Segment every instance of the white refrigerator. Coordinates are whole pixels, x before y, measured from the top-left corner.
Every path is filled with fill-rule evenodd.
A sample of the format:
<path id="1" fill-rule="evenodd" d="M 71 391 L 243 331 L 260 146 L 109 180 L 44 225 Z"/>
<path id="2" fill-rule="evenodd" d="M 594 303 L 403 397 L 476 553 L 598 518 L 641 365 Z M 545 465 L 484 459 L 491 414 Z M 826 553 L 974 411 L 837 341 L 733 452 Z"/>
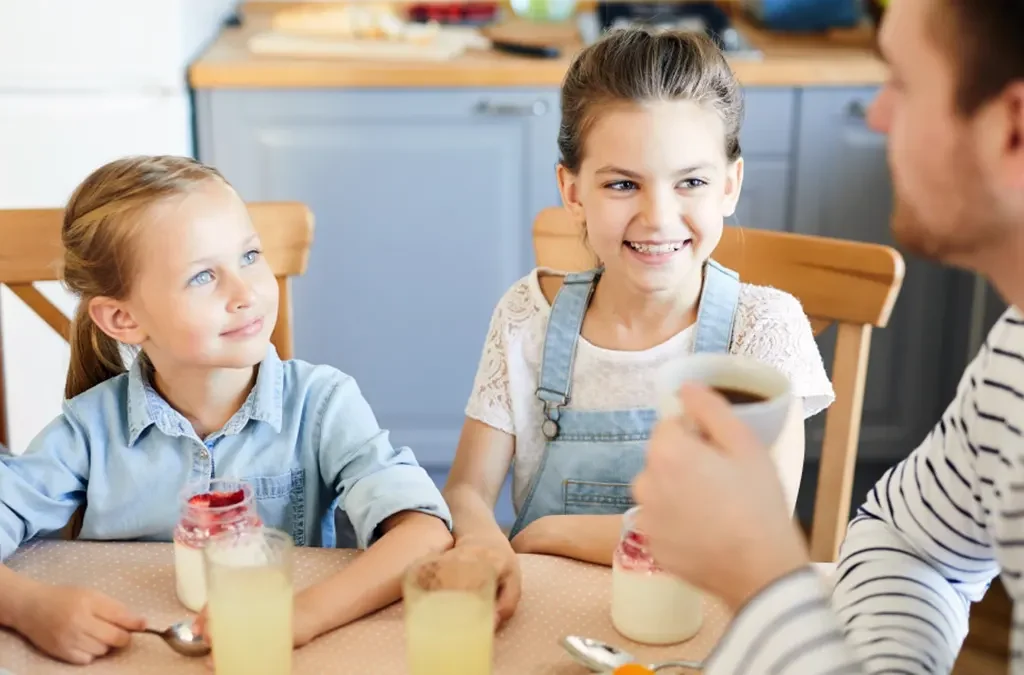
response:
<path id="1" fill-rule="evenodd" d="M 0 208 L 62 207 L 76 184 L 94 169 L 113 158 L 130 154 L 167 154 L 194 155 L 192 110 L 187 81 L 187 65 L 213 40 L 238 0 L 0 0 Z M 59 413 L 69 353 L 67 344 L 5 288 L 0 293 L 0 333 L 3 349 L 10 450 L 21 453 L 35 434 Z M 75 300 L 56 283 L 44 283 L 39 289 L 69 315 L 75 310 Z"/>

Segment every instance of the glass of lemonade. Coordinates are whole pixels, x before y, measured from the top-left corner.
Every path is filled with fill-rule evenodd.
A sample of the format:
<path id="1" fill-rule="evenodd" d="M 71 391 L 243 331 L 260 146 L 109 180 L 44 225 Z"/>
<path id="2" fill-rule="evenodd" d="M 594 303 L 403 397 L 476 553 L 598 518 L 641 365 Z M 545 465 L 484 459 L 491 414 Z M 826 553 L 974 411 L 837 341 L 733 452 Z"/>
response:
<path id="1" fill-rule="evenodd" d="M 254 527 L 245 530 L 226 532 L 211 537 L 203 549 L 206 569 L 208 622 L 212 645 L 215 675 L 252 675 L 258 673 L 290 675 L 292 669 L 293 629 L 292 539 L 287 533 L 264 527 Z"/>
<path id="2" fill-rule="evenodd" d="M 492 675 L 496 580 L 496 570 L 486 559 L 450 552 L 448 554 L 430 556 L 412 565 L 403 579 L 403 592 L 409 668 L 411 675 Z"/>

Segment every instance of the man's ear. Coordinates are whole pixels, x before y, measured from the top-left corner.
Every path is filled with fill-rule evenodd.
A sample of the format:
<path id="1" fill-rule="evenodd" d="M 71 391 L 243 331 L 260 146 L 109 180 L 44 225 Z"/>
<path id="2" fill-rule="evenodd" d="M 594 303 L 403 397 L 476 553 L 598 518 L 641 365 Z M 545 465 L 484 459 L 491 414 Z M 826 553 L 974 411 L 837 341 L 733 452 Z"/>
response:
<path id="1" fill-rule="evenodd" d="M 1002 126 L 1001 132 L 994 140 L 999 158 L 1000 174 L 1008 188 L 1015 188 L 1019 193 L 1024 193 L 1024 82 L 1018 82 L 1007 87 L 998 104 L 1000 119 L 988 125 L 988 133 L 994 133 Z"/>

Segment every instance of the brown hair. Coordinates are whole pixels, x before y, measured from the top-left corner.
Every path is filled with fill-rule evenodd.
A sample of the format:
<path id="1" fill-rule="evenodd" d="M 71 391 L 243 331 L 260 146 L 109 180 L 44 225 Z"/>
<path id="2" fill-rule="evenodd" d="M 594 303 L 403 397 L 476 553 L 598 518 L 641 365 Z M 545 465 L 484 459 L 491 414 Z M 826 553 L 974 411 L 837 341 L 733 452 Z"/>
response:
<path id="1" fill-rule="evenodd" d="M 562 119 L 558 137 L 561 164 L 572 173 L 578 172 L 582 161 L 586 136 L 595 121 L 597 109 L 604 105 L 625 102 L 688 100 L 711 106 L 721 115 L 726 130 L 725 153 L 730 162 L 740 158 L 739 130 L 743 114 L 743 101 L 740 88 L 723 54 L 709 37 L 690 31 L 659 30 L 646 27 L 633 27 L 609 32 L 596 42 L 582 50 L 574 59 L 562 83 L 561 94 Z"/>
<path id="2" fill-rule="evenodd" d="M 145 209 L 166 198 L 186 193 L 207 180 L 214 179 L 226 182 L 218 171 L 191 158 L 171 156 L 132 156 L 113 161 L 94 171 L 74 191 L 65 209 L 62 230 L 62 243 L 64 248 L 63 281 L 67 288 L 79 296 L 79 304 L 73 322 L 70 339 L 71 355 L 64 396 L 70 399 L 100 383 L 125 371 L 119 343 L 98 328 L 89 314 L 89 302 L 96 297 L 125 298 L 130 291 L 134 272 L 134 244 L 141 222 L 140 216 Z"/>
<path id="3" fill-rule="evenodd" d="M 956 69 L 957 83 L 955 97 L 956 108 L 963 116 L 969 116 L 1003 92 L 1013 81 L 1024 80 L 1024 42 L 1020 38 L 1021 28 L 1024 24 L 1024 0 L 943 0 L 933 8 L 931 17 L 934 31 L 949 51 L 949 58 Z"/>

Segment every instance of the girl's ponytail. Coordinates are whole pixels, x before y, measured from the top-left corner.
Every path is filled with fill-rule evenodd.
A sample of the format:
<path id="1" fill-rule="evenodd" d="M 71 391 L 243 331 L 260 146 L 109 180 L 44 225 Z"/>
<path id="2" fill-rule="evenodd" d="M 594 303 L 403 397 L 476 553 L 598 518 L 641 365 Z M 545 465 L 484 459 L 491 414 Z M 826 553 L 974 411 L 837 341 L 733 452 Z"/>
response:
<path id="1" fill-rule="evenodd" d="M 71 356 L 65 387 L 65 398 L 71 399 L 99 384 L 126 371 L 118 343 L 99 329 L 89 314 L 87 301 L 83 300 L 79 305 L 72 323 L 70 340 Z"/>

